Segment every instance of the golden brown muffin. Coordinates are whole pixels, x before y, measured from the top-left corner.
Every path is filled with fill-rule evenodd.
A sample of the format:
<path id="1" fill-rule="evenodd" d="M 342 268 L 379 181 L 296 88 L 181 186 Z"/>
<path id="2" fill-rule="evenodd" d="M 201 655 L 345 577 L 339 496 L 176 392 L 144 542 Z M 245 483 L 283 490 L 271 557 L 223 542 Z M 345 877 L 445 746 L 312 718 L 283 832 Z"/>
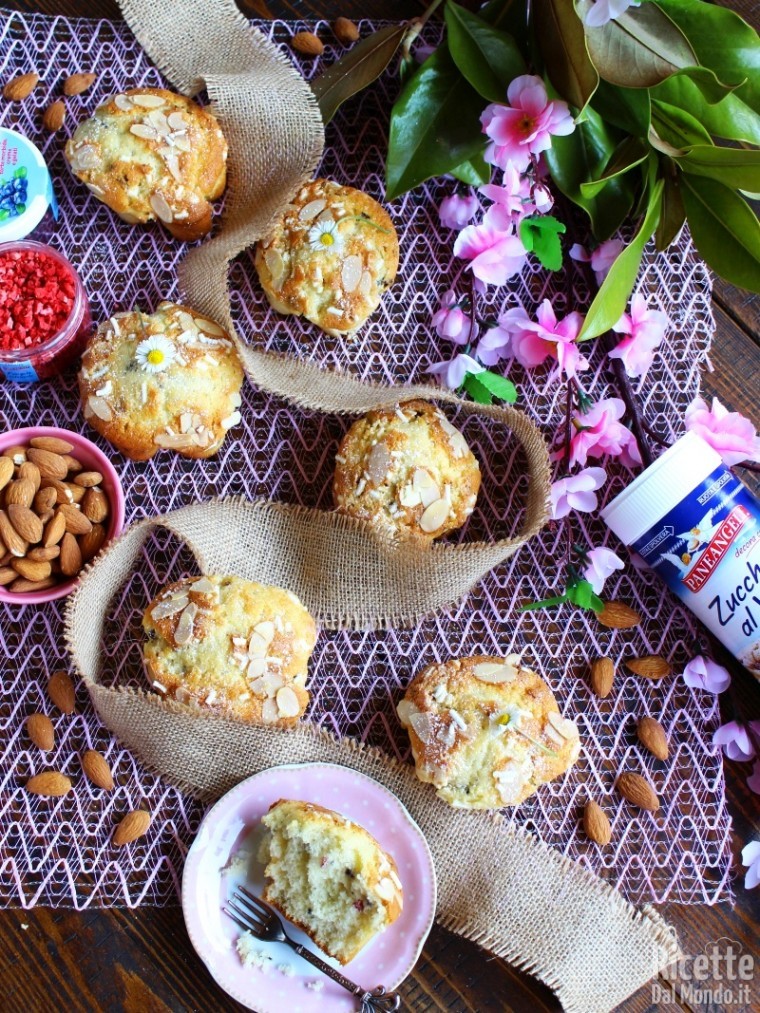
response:
<path id="1" fill-rule="evenodd" d="M 313 803 L 281 799 L 272 805 L 262 821 L 267 830 L 259 858 L 266 863 L 264 899 L 307 933 L 324 952 L 346 965 L 380 932 L 397 919 L 403 908 L 403 893 L 396 863 L 366 829 L 336 812 Z"/>
<path id="2" fill-rule="evenodd" d="M 576 723 L 562 717 L 550 687 L 536 673 L 520 664 L 518 655 L 503 658 L 480 655 L 428 666 L 413 679 L 397 708 L 400 720 L 409 732 L 417 777 L 436 786 L 438 796 L 454 807 L 482 809 L 515 806 L 533 794 L 540 785 L 561 776 L 576 762 L 581 749 Z"/>
<path id="3" fill-rule="evenodd" d="M 296 724 L 308 705 L 307 667 L 318 634 L 314 620 L 295 595 L 281 588 L 263 585 L 234 576 L 211 575 L 190 578 L 170 584 L 151 602 L 143 616 L 143 628 L 148 638 L 144 648 L 144 662 L 152 688 L 163 695 L 253 723 L 288 727 Z"/>
<path id="4" fill-rule="evenodd" d="M 158 88 L 137 88 L 115 96 L 96 109 L 92 117 L 82 122 L 65 146 L 65 156 L 73 172 L 96 196 L 130 224 L 145 223 L 158 219 L 179 240 L 197 240 L 211 230 L 213 210 L 209 202 L 218 199 L 225 189 L 227 144 L 215 117 L 186 97 Z"/>
<path id="5" fill-rule="evenodd" d="M 240 423 L 241 387 L 244 375 L 237 350 L 224 330 L 187 306 L 162 301 L 153 315 L 136 310 L 117 314 L 98 328 L 83 356 L 78 380 L 84 415 L 92 427 L 133 460 L 149 460 L 160 448 L 172 449 L 184 457 L 207 458 L 219 451 L 228 430 Z"/>
<path id="6" fill-rule="evenodd" d="M 301 315 L 332 336 L 351 336 L 378 306 L 383 292 L 392 284 L 397 270 L 399 253 L 396 231 L 386 210 L 364 192 L 324 179 L 317 179 L 301 188 L 270 236 L 260 242 L 256 248 L 255 263 L 261 283 L 272 307 L 280 313 Z"/>
<path id="7" fill-rule="evenodd" d="M 438 408 L 422 400 L 410 400 L 391 408 L 374 410 L 353 424 L 342 440 L 337 454 L 333 488 L 335 505 L 340 512 L 369 522 L 379 530 L 395 538 L 413 539 L 423 545 L 461 527 L 474 509 L 481 478 L 478 463 L 461 434 Z"/>

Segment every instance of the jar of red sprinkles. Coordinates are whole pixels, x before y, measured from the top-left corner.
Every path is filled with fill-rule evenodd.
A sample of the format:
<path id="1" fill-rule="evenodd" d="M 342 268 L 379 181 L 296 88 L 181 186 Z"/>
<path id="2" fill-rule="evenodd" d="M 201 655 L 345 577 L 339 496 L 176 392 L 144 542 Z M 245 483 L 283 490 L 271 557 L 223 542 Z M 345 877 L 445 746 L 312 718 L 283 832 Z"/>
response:
<path id="1" fill-rule="evenodd" d="M 29 240 L 0 244 L 0 373 L 9 381 L 26 385 L 59 374 L 82 353 L 92 327 L 89 303 L 81 281 L 73 267 L 63 255 L 51 247 Z"/>

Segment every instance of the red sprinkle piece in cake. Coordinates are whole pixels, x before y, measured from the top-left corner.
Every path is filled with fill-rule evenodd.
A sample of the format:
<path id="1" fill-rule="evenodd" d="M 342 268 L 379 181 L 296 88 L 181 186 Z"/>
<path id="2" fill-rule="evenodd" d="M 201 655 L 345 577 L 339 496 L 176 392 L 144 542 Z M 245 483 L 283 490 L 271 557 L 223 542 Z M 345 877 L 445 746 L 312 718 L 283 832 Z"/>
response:
<path id="1" fill-rule="evenodd" d="M 74 276 L 64 265 L 41 251 L 21 249 L 0 253 L 0 351 L 14 351 L 43 344 L 61 330 L 71 314 L 74 305 L 76 289 Z"/>

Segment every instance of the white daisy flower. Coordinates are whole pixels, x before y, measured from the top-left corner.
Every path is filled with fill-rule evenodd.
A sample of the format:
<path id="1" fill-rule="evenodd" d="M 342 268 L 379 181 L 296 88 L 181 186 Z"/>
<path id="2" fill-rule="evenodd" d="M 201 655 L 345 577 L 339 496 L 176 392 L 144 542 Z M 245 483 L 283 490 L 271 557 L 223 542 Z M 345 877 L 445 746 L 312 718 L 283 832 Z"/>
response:
<path id="1" fill-rule="evenodd" d="M 343 244 L 342 239 L 338 231 L 338 223 L 333 220 L 323 220 L 318 222 L 309 230 L 308 238 L 311 248 L 328 252 L 339 252 Z"/>
<path id="2" fill-rule="evenodd" d="M 493 716 L 492 720 L 498 727 L 499 732 L 508 731 L 518 731 L 521 723 L 525 714 L 517 705 L 510 705 L 504 710 Z"/>
<path id="3" fill-rule="evenodd" d="M 136 346 L 135 357 L 142 370 L 147 372 L 156 373 L 163 371 L 169 367 L 175 358 L 176 352 L 174 344 L 162 334 L 156 334 L 143 340 Z"/>

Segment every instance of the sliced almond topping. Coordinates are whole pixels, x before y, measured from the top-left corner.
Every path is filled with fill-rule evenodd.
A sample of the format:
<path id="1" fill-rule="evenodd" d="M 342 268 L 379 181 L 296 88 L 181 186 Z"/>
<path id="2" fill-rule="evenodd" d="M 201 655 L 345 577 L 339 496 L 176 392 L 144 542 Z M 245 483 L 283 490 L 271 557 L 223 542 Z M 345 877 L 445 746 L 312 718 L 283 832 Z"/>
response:
<path id="1" fill-rule="evenodd" d="M 309 202 L 300 209 L 298 216 L 301 221 L 306 222 L 312 220 L 326 208 L 327 200 L 320 198 Z"/>
<path id="2" fill-rule="evenodd" d="M 413 488 L 412 484 L 407 484 L 399 490 L 398 496 L 401 506 L 411 508 L 421 504 L 421 497 L 419 491 Z"/>
<path id="3" fill-rule="evenodd" d="M 423 468 L 416 468 L 412 477 L 412 483 L 413 487 L 419 494 L 422 505 L 427 508 L 433 503 L 441 498 L 440 490 L 437 484 L 428 471 Z"/>
<path id="4" fill-rule="evenodd" d="M 249 640 L 248 653 L 250 658 L 265 658 L 270 643 L 257 633 L 253 632 Z"/>
<path id="5" fill-rule="evenodd" d="M 360 293 L 364 299 L 368 299 L 370 295 L 372 283 L 372 277 L 369 271 L 364 270 L 361 276 L 358 288 Z"/>
<path id="6" fill-rule="evenodd" d="M 239 411 L 235 410 L 228 416 L 222 419 L 220 422 L 222 429 L 226 431 L 240 424 L 242 420 L 242 416 Z"/>
<path id="7" fill-rule="evenodd" d="M 216 593 L 217 589 L 216 585 L 206 577 L 202 577 L 191 584 L 190 589 L 195 592 L 205 594 L 211 594 Z"/>
<path id="8" fill-rule="evenodd" d="M 341 271 L 341 279 L 344 290 L 348 293 L 353 292 L 357 287 L 361 279 L 363 269 L 362 260 L 358 255 L 353 254 L 346 257 L 343 263 Z"/>
<path id="9" fill-rule="evenodd" d="M 153 608 L 151 615 L 154 621 L 158 621 L 176 614 L 184 609 L 190 603 L 186 595 L 179 597 L 174 597 L 160 603 Z"/>
<path id="10" fill-rule="evenodd" d="M 130 126 L 130 133 L 142 139 L 151 140 L 155 140 L 157 137 L 157 132 L 153 127 L 147 124 L 139 123 L 135 123 Z"/>
<path id="11" fill-rule="evenodd" d="M 168 224 L 173 221 L 173 212 L 163 195 L 159 193 L 153 193 L 150 197 L 150 204 L 153 210 L 160 220 Z"/>
<path id="12" fill-rule="evenodd" d="M 276 698 L 277 709 L 282 717 L 294 717 L 298 715 L 300 711 L 300 705 L 297 695 L 292 688 L 285 686 L 277 691 Z"/>
<path id="13" fill-rule="evenodd" d="M 168 119 L 168 123 L 172 130 L 181 131 L 186 129 L 188 125 L 181 112 L 176 111 L 169 114 Z"/>
<path id="14" fill-rule="evenodd" d="M 448 518 L 450 511 L 450 503 L 445 499 L 438 499 L 425 509 L 419 521 L 420 528 L 426 533 L 431 534 L 441 528 Z"/>
<path id="15" fill-rule="evenodd" d="M 266 620 L 257 624 L 254 628 L 254 632 L 264 640 L 268 646 L 274 638 L 275 631 L 274 622 Z"/>
<path id="16" fill-rule="evenodd" d="M 247 677 L 249 680 L 254 679 L 261 683 L 261 677 L 265 675 L 267 668 L 267 663 L 265 658 L 254 658 L 249 661 L 247 671 Z M 260 691 L 255 684 L 251 684 L 255 692 L 265 692 L 263 684 Z"/>
<path id="17" fill-rule="evenodd" d="M 159 108 L 165 105 L 165 101 L 163 97 L 151 94 L 133 94 L 129 96 L 134 104 L 147 108 Z"/>
<path id="18" fill-rule="evenodd" d="M 181 615 L 174 633 L 174 638 L 175 642 L 178 646 L 182 646 L 191 640 L 193 633 L 194 621 L 198 610 L 196 605 L 191 602 L 186 606 Z"/>
<path id="19" fill-rule="evenodd" d="M 190 314 L 185 311 L 179 311 L 176 316 L 179 323 L 183 330 L 184 331 L 189 331 L 194 335 L 197 331 L 197 326 L 194 318 Z"/>
<path id="20" fill-rule="evenodd" d="M 285 263 L 280 253 L 276 250 L 272 249 L 268 249 L 264 255 L 264 259 L 271 276 L 272 282 L 275 287 L 279 288 L 285 274 Z"/>
<path id="21" fill-rule="evenodd" d="M 113 100 L 116 107 L 122 111 L 129 112 L 134 108 L 134 104 L 129 96 L 122 94 L 117 94 Z"/>
<path id="22" fill-rule="evenodd" d="M 547 723 L 564 739 L 569 741 L 578 737 L 579 733 L 576 724 L 572 721 L 563 717 L 557 712 L 549 712 L 547 715 Z"/>
<path id="23" fill-rule="evenodd" d="M 277 702 L 274 698 L 269 698 L 264 701 L 262 708 L 262 720 L 266 723 L 271 723 L 277 721 L 279 714 Z"/>
<path id="24" fill-rule="evenodd" d="M 112 412 L 110 407 L 104 399 L 96 396 L 90 396 L 87 403 L 91 413 L 104 421 L 112 421 Z"/>
<path id="25" fill-rule="evenodd" d="M 479 680 L 487 683 L 496 684 L 511 682 L 515 679 L 517 672 L 514 666 L 509 663 L 500 663 L 482 662 L 473 667 L 473 673 Z"/>
<path id="26" fill-rule="evenodd" d="M 375 888 L 376 894 L 383 900 L 390 902 L 395 896 L 396 890 L 392 881 L 388 876 L 380 879 Z"/>
<path id="27" fill-rule="evenodd" d="M 371 482 L 377 485 L 384 481 L 392 465 L 393 460 L 387 447 L 384 443 L 380 442 L 373 447 L 369 454 L 367 462 L 367 473 Z"/>
<path id="28" fill-rule="evenodd" d="M 279 673 L 268 672 L 261 680 L 264 690 L 267 696 L 274 696 L 285 684 L 285 678 Z"/>
<path id="29" fill-rule="evenodd" d="M 411 722 L 412 715 L 418 711 L 415 705 L 412 701 L 403 698 L 397 705 L 397 713 L 401 723 L 408 726 Z"/>
<path id="30" fill-rule="evenodd" d="M 443 413 L 439 413 L 439 422 L 447 437 L 453 452 L 455 458 L 460 458 L 465 456 L 470 451 L 467 443 L 461 432 L 454 427 Z"/>
<path id="31" fill-rule="evenodd" d="M 410 722 L 411 726 L 421 741 L 425 744 L 429 743 L 434 734 L 433 723 L 429 714 L 419 711 L 410 715 Z"/>
<path id="32" fill-rule="evenodd" d="M 226 332 L 217 324 L 215 322 L 205 318 L 195 317 L 194 322 L 198 328 L 206 333 L 222 337 L 226 337 Z"/>

